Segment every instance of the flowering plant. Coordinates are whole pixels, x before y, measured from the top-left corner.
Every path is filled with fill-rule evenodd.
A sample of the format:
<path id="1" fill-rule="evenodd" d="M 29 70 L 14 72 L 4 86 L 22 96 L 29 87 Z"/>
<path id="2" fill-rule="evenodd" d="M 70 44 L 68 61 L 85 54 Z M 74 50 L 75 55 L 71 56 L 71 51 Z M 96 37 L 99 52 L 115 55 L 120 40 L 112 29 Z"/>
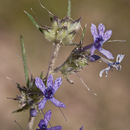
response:
<path id="1" fill-rule="evenodd" d="M 20 105 L 20 108 L 13 112 L 20 112 L 29 109 L 30 113 L 30 121 L 29 119 L 27 130 L 29 130 L 33 129 L 33 120 L 37 115 L 39 113 L 44 111 L 45 105 L 48 101 L 51 101 L 56 107 L 61 108 L 65 108 L 65 104 L 61 102 L 55 98 L 55 94 L 56 92 L 62 84 L 62 78 L 60 77 L 53 81 L 53 75 L 58 72 L 62 72 L 61 73 L 65 79 L 66 78 L 69 83 L 75 83 L 67 77 L 71 74 L 76 74 L 89 64 L 90 64 L 99 60 L 102 61 L 108 65 L 108 67 L 100 71 L 99 76 L 102 77 L 104 72 L 107 74 L 109 73 L 107 72 L 113 68 L 116 68 L 116 70 L 121 70 L 121 66 L 120 64 L 125 56 L 122 54 L 118 54 L 116 60 L 116 62 L 112 61 L 114 57 L 111 52 L 103 48 L 102 49 L 103 44 L 109 40 L 112 34 L 112 33 L 111 29 L 105 32 L 105 27 L 103 24 L 99 24 L 97 30 L 96 25 L 92 24 L 90 30 L 92 34 L 92 36 L 94 40 L 93 42 L 87 45 L 83 45 L 86 27 L 86 24 L 83 29 L 80 23 L 80 19 L 74 20 L 71 17 L 71 2 L 72 1 L 68 0 L 68 11 L 67 16 L 61 19 L 58 17 L 54 15 L 44 7 L 43 8 L 47 10 L 50 15 L 51 13 L 51 26 L 42 26 L 38 24 L 35 20 L 32 15 L 31 15 L 26 11 L 24 11 L 26 15 L 27 15 L 34 25 L 40 32 L 44 34 L 45 39 L 53 43 L 54 49 L 52 57 L 48 66 L 48 70 L 46 75 L 40 74 L 40 76 L 34 78 L 33 76 L 29 77 L 28 72 L 27 64 L 26 61 L 26 57 L 23 38 L 21 35 L 20 39 L 24 68 L 26 83 L 25 87 L 20 85 L 21 84 L 17 84 L 17 87 L 20 92 L 20 95 L 18 95 L 13 99 L 18 101 Z M 59 66 L 55 68 L 54 69 L 55 62 L 61 46 L 71 46 L 69 45 L 73 46 L 73 50 L 72 51 L 65 61 Z M 40 120 L 37 130 L 61 130 L 62 128 L 61 126 L 57 126 L 48 128 L 48 126 L 52 113 L 50 109 L 49 111 L 45 113 L 44 118 L 45 119 Z M 81 31 L 81 37 L 79 42 L 74 42 L 74 37 L 75 39 L 76 34 L 80 29 Z M 96 54 L 96 50 L 97 50 L 104 55 L 105 56 L 103 56 Z M 79 78 L 85 86 L 87 86 L 86 85 L 80 76 Z M 83 126 L 79 129 L 83 130 Z M 90 90 L 88 87 L 86 89 Z"/>

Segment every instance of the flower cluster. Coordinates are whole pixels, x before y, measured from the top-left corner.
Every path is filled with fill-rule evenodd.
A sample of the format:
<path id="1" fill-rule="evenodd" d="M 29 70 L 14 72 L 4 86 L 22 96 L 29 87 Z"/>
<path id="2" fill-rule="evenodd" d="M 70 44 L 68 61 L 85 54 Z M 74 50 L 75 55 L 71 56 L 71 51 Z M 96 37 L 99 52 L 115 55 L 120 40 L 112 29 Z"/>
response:
<path id="1" fill-rule="evenodd" d="M 74 45 L 73 40 L 76 34 L 76 33 L 80 28 L 81 27 L 80 22 L 80 18 L 76 20 L 71 19 L 73 18 L 67 17 L 67 16 L 62 19 L 58 18 L 57 16 L 53 16 L 50 18 L 51 22 L 51 26 L 40 26 L 35 20 L 28 12 L 24 11 L 25 13 L 30 19 L 37 29 L 39 29 L 44 35 L 45 39 L 47 39 L 47 40 L 56 44 L 59 43 L 57 44 L 66 45 Z"/>
<path id="2" fill-rule="evenodd" d="M 104 72 L 108 73 L 108 71 L 112 68 L 117 68 L 115 69 L 120 70 L 121 66 L 120 64 L 124 57 L 124 55 L 118 54 L 116 62 L 113 62 L 109 60 L 114 58 L 111 52 L 107 50 L 102 48 L 103 44 L 111 38 L 112 32 L 113 31 L 109 30 L 105 32 L 105 26 L 103 24 L 99 24 L 98 29 L 97 31 L 96 25 L 92 24 L 90 29 L 94 40 L 94 42 L 88 45 L 84 46 L 81 45 L 83 44 L 77 44 L 77 47 L 75 47 L 69 56 L 64 63 L 55 69 L 54 72 L 58 72 L 59 70 L 66 78 L 69 74 L 80 71 L 81 69 L 87 65 L 88 65 L 89 62 L 94 62 L 100 59 L 104 62 L 106 63 L 106 60 L 109 67 L 105 69 L 102 70 L 99 75 L 101 77 Z M 95 55 L 95 50 L 97 50 L 105 56 L 106 58 L 103 57 L 96 54 Z M 68 81 L 68 78 L 67 79 Z"/>
<path id="3" fill-rule="evenodd" d="M 111 68 L 116 68 L 116 70 L 121 70 L 121 66 L 120 64 L 124 57 L 124 55 L 120 54 L 117 55 L 116 62 L 110 61 L 110 59 L 114 59 L 113 55 L 108 51 L 102 48 L 103 44 L 110 38 L 112 34 L 111 30 L 104 32 L 105 31 L 105 27 L 103 24 L 99 24 L 98 29 L 98 31 L 94 24 L 92 24 L 91 27 L 91 31 L 94 41 L 94 42 L 88 45 L 84 46 L 81 44 L 81 40 L 79 44 L 76 44 L 76 46 L 72 51 L 68 58 L 64 62 L 64 63 L 55 69 L 54 69 L 53 73 L 60 71 L 68 80 L 67 76 L 72 73 L 75 73 L 79 71 L 84 67 L 90 63 L 94 62 L 100 59 L 101 60 L 108 65 L 108 67 L 100 71 L 99 75 L 101 78 L 104 72 L 105 72 L 107 77 L 107 75 L 109 70 L 113 69 Z M 18 83 L 17 86 L 21 94 L 21 95 L 14 98 L 14 100 L 18 100 L 22 107 L 14 112 L 20 112 L 22 111 L 30 108 L 30 113 L 31 117 L 36 117 L 38 112 L 44 109 L 45 105 L 48 101 L 51 101 L 56 107 L 60 107 L 65 108 L 65 104 L 57 100 L 54 96 L 57 90 L 58 90 L 62 83 L 62 81 L 61 77 L 57 78 L 54 83 L 53 81 L 53 76 L 50 74 L 47 78 L 37 77 L 35 78 L 31 77 L 26 86 L 21 87 Z M 60 20 L 56 17 L 54 17 L 52 21 L 53 21 L 52 28 L 48 28 L 48 30 L 44 30 L 44 34 L 46 39 L 53 41 L 55 39 L 53 34 L 52 36 L 52 31 L 56 33 L 57 31 L 57 38 L 56 38 L 58 42 L 65 43 L 64 41 L 75 31 L 79 29 L 80 25 L 79 20 L 77 21 L 71 21 L 70 19 L 66 18 Z M 37 130 L 61 130 L 62 128 L 61 126 L 57 126 L 49 128 L 47 126 L 51 116 L 51 111 L 48 111 L 45 115 L 43 120 L 40 120 L 39 127 Z M 96 54 L 95 55 L 95 50 L 97 50 L 102 53 L 105 57 L 100 56 Z M 67 41 L 67 43 L 72 43 L 73 38 L 71 37 L 71 42 Z M 83 130 L 83 127 L 81 127 L 80 130 Z M 62 37 L 63 35 L 62 34 L 64 33 L 64 37 Z"/>
<path id="4" fill-rule="evenodd" d="M 42 27 L 45 38 L 49 41 L 56 43 L 61 43 L 63 45 L 69 45 L 73 44 L 73 40 L 75 36 L 77 30 L 78 31 L 80 28 L 80 19 L 75 20 L 75 21 L 68 17 L 66 17 L 62 19 L 60 19 L 56 16 L 55 16 L 51 18 L 52 26 L 50 27 Z"/>
<path id="5" fill-rule="evenodd" d="M 92 24 L 91 25 L 90 29 L 93 39 L 91 43 L 87 45 L 83 45 L 83 41 L 85 33 L 81 26 L 80 21 L 80 19 L 74 20 L 68 16 L 62 19 L 61 19 L 56 16 L 51 17 L 51 26 L 40 26 L 34 19 L 30 14 L 25 11 L 25 12 L 30 19 L 36 27 L 38 29 L 44 34 L 45 39 L 56 44 L 53 45 L 73 45 L 74 47 L 72 51 L 65 61 L 58 67 L 54 68 L 55 59 L 59 49 L 54 50 L 50 64 L 46 76 L 43 77 L 42 73 L 39 77 L 33 78 L 31 75 L 31 78 L 27 77 L 27 75 L 26 74 L 27 79 L 26 86 L 22 86 L 19 84 L 17 84 L 17 88 L 19 89 L 20 93 L 20 95 L 18 95 L 13 99 L 18 101 L 20 105 L 20 108 L 13 112 L 20 112 L 25 110 L 30 109 L 30 114 L 31 118 L 36 117 L 38 112 L 43 112 L 46 103 L 50 101 L 51 102 L 57 107 L 64 108 L 66 107 L 65 104 L 56 99 L 55 96 L 56 91 L 58 90 L 62 83 L 62 78 L 60 77 L 53 81 L 53 77 L 52 74 L 54 74 L 59 71 L 60 71 L 63 76 L 72 84 L 71 80 L 68 79 L 68 75 L 79 72 L 81 70 L 89 64 L 98 61 L 96 60 L 100 60 L 107 64 L 108 67 L 100 71 L 99 76 L 102 77 L 104 72 L 105 73 L 107 77 L 109 71 L 113 68 L 117 70 L 121 70 L 121 66 L 120 64 L 122 61 L 125 55 L 121 54 L 117 54 L 116 61 L 110 61 L 114 59 L 114 57 L 111 52 L 103 48 L 103 44 L 109 40 L 112 35 L 112 30 L 109 30 L 105 32 L 105 27 L 103 24 L 99 24 L 97 29 L 96 25 Z M 49 111 L 45 113 L 44 117 L 45 118 L 40 120 L 37 130 L 60 130 L 63 128 L 60 126 L 56 126 L 48 128 L 49 122 L 50 121 L 52 113 L 50 109 Z M 73 42 L 76 33 L 80 28 L 82 32 L 81 39 L 79 42 Z M 96 54 L 96 50 L 100 52 L 103 55 L 100 55 Z M 83 125 L 82 127 L 78 130 L 83 130 Z M 24 62 L 24 66 L 25 64 L 27 62 Z M 25 53 L 25 50 L 22 52 Z M 25 70 L 26 72 L 26 67 Z"/>
<path id="6" fill-rule="evenodd" d="M 94 42 L 88 45 L 84 46 L 80 43 L 74 48 L 69 56 L 65 62 L 54 70 L 53 73 L 60 71 L 68 80 L 67 75 L 78 72 L 79 71 L 84 67 L 89 64 L 89 63 L 94 62 L 100 59 L 101 60 L 108 65 L 108 67 L 100 71 L 99 75 L 101 78 L 104 72 L 105 72 L 107 77 L 107 75 L 109 70 L 113 69 L 111 68 L 116 68 L 116 70 L 121 70 L 121 66 L 120 64 L 124 57 L 124 55 L 120 54 L 117 55 L 116 62 L 110 61 L 110 59 L 114 59 L 113 55 L 108 51 L 102 48 L 103 44 L 110 38 L 112 34 L 112 30 L 106 31 L 104 34 L 105 28 L 104 24 L 99 24 L 98 29 L 98 31 L 94 24 L 92 24 L 91 27 L 91 31 L 94 41 Z M 53 81 L 53 76 L 49 75 L 47 79 L 45 80 L 39 77 L 33 78 L 32 76 L 31 78 L 28 82 L 27 87 L 21 87 L 18 83 L 17 86 L 18 88 L 21 93 L 21 95 L 14 98 L 14 100 L 18 100 L 22 107 L 14 112 L 19 112 L 30 108 L 30 114 L 33 118 L 37 116 L 37 112 L 43 110 L 47 102 L 50 101 L 57 107 L 60 107 L 65 108 L 65 104 L 57 100 L 54 96 L 54 95 L 62 83 L 62 81 L 61 77 L 57 78 L 54 83 Z M 57 39 L 61 39 L 58 37 L 60 37 L 60 33 L 63 34 L 63 30 L 68 31 L 71 35 L 74 30 L 78 30 L 80 25 L 79 20 L 74 22 L 67 18 L 60 20 L 56 17 L 54 17 L 53 20 L 52 29 L 44 30 L 44 34 L 46 39 L 54 39 L 51 33 L 55 30 L 58 32 L 57 37 L 58 35 Z M 50 121 L 51 111 L 48 111 L 45 115 L 44 120 L 41 120 L 39 124 L 39 129 L 36 130 L 61 130 L 62 128 L 61 126 L 51 127 L 52 128 L 47 128 L 48 123 L 49 119 Z M 61 42 L 64 43 L 65 39 L 69 36 L 71 36 L 64 32 L 64 38 L 61 38 L 62 40 L 57 42 Z M 97 50 L 102 53 L 105 57 L 100 56 L 96 54 L 95 55 L 95 50 Z M 83 130 L 83 127 L 81 127 L 80 130 Z M 72 36 L 70 39 L 73 40 Z"/>

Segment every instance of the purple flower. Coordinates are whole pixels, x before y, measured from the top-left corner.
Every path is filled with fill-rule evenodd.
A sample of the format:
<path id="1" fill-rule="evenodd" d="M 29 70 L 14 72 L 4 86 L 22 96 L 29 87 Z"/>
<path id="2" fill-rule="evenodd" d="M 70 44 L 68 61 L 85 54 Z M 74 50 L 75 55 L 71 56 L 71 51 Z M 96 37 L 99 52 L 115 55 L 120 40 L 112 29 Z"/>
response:
<path id="1" fill-rule="evenodd" d="M 47 128 L 48 124 L 49 120 L 50 122 L 51 117 L 51 113 L 52 113 L 50 109 L 49 111 L 45 113 L 44 119 L 40 120 L 39 125 L 38 123 L 39 128 L 35 130 L 61 130 L 63 128 L 61 126 L 57 126 L 49 128 Z"/>
<path id="2" fill-rule="evenodd" d="M 83 130 L 83 125 L 82 127 L 78 130 Z"/>
<path id="3" fill-rule="evenodd" d="M 32 108 L 30 111 L 30 115 L 33 117 L 36 117 L 37 116 L 37 112 L 36 109 Z"/>
<path id="4" fill-rule="evenodd" d="M 58 89 L 62 83 L 62 81 L 61 77 L 57 78 L 53 84 L 53 77 L 54 76 L 50 75 L 47 80 L 47 86 L 46 88 L 42 80 L 43 79 L 38 78 L 40 77 L 35 78 L 35 83 L 37 87 L 38 88 L 40 89 L 44 96 L 44 97 L 40 102 L 38 105 L 39 109 L 39 110 L 43 109 L 47 101 L 50 100 L 55 106 L 60 107 L 65 107 L 64 103 L 61 102 L 54 98 L 54 95 L 55 93 Z"/>
<path id="5" fill-rule="evenodd" d="M 96 49 L 109 59 L 114 59 L 113 55 L 107 50 L 103 49 L 102 47 L 105 42 L 109 39 L 110 39 L 110 38 L 112 34 L 112 30 L 107 30 L 109 31 L 104 32 L 105 30 L 105 26 L 103 24 L 99 24 L 98 29 L 97 31 L 96 25 L 92 24 L 91 27 L 91 32 L 93 36 L 94 42 L 91 48 L 90 49 L 91 55 L 93 55 Z"/>

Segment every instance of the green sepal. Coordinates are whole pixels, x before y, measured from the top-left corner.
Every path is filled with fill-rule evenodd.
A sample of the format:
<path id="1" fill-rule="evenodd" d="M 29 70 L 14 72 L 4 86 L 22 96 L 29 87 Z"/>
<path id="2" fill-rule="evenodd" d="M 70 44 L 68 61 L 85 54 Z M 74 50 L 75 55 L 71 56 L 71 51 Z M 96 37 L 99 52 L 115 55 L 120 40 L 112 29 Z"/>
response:
<path id="1" fill-rule="evenodd" d="M 35 27 L 43 33 L 43 31 L 41 27 L 39 25 L 35 20 L 32 15 L 28 13 L 28 12 L 24 10 L 24 12 L 29 18 L 32 22 Z"/>

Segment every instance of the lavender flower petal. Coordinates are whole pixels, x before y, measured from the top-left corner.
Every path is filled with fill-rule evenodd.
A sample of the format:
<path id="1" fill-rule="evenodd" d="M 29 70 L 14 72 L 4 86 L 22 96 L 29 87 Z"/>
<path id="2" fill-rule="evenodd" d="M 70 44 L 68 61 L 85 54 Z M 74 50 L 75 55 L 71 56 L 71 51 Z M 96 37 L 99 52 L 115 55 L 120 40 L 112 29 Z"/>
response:
<path id="1" fill-rule="evenodd" d="M 39 110 L 42 110 L 44 107 L 46 103 L 47 99 L 45 98 L 44 97 L 38 105 Z"/>
<path id="2" fill-rule="evenodd" d="M 38 88 L 44 93 L 46 87 L 45 86 L 42 80 L 43 79 L 41 79 L 38 77 L 36 77 L 35 80 L 35 84 L 37 88 Z"/>
<path id="3" fill-rule="evenodd" d="M 65 107 L 64 103 L 63 103 L 59 101 L 53 97 L 53 98 L 50 99 L 51 102 L 57 107 L 61 107 L 65 108 Z"/>
<path id="4" fill-rule="evenodd" d="M 62 127 L 60 126 L 57 126 L 49 128 L 46 130 L 62 130 Z"/>
<path id="5" fill-rule="evenodd" d="M 110 67 L 110 66 L 100 71 L 99 76 L 99 77 L 103 77 L 102 76 L 105 71 L 106 75 L 107 78 L 108 72 L 111 68 Z"/>
<path id="6" fill-rule="evenodd" d="M 120 63 L 123 59 L 125 55 L 119 54 L 118 54 L 116 59 L 117 60 L 115 61 Z"/>
<path id="7" fill-rule="evenodd" d="M 41 127 L 45 124 L 44 120 L 40 120 L 39 125 L 38 123 L 39 128 L 43 128 Z M 39 130 L 41 129 L 36 129 Z"/>
<path id="8" fill-rule="evenodd" d="M 105 29 L 105 26 L 103 24 L 99 24 L 98 28 L 99 32 L 99 35 L 103 37 Z"/>
<path id="9" fill-rule="evenodd" d="M 90 49 L 91 56 L 92 54 L 93 56 L 96 49 L 93 45 Z"/>
<path id="10" fill-rule="evenodd" d="M 124 57 L 124 55 L 120 54 L 118 54 L 116 60 L 116 62 L 113 62 L 108 60 L 104 60 L 104 58 L 101 59 L 108 65 L 108 67 L 100 71 L 99 75 L 101 78 L 104 72 L 106 73 L 106 78 L 108 74 L 108 72 L 111 68 L 115 68 L 117 70 L 121 70 L 121 65 L 120 64 Z"/>
<path id="11" fill-rule="evenodd" d="M 52 87 L 53 85 L 53 76 L 51 75 L 50 74 L 47 80 L 47 87 Z"/>
<path id="12" fill-rule="evenodd" d="M 55 91 L 55 93 L 60 86 L 61 86 L 62 82 L 62 78 L 60 77 L 56 79 L 54 84 L 53 88 Z"/>
<path id="13" fill-rule="evenodd" d="M 50 109 L 49 111 L 45 113 L 44 120 L 44 121 L 47 127 L 49 120 L 50 122 L 52 112 L 51 111 Z"/>
<path id="14" fill-rule="evenodd" d="M 99 36 L 97 30 L 96 25 L 92 24 L 91 25 L 91 32 L 93 36 L 94 40 L 95 41 L 98 36 Z"/>
<path id="15" fill-rule="evenodd" d="M 103 43 L 110 39 L 110 38 L 112 34 L 112 30 L 107 30 L 109 31 L 106 31 L 103 37 L 104 41 Z"/>
<path id="16" fill-rule="evenodd" d="M 109 59 L 114 59 L 113 55 L 108 51 L 102 48 L 100 48 L 99 51 L 105 56 Z"/>

